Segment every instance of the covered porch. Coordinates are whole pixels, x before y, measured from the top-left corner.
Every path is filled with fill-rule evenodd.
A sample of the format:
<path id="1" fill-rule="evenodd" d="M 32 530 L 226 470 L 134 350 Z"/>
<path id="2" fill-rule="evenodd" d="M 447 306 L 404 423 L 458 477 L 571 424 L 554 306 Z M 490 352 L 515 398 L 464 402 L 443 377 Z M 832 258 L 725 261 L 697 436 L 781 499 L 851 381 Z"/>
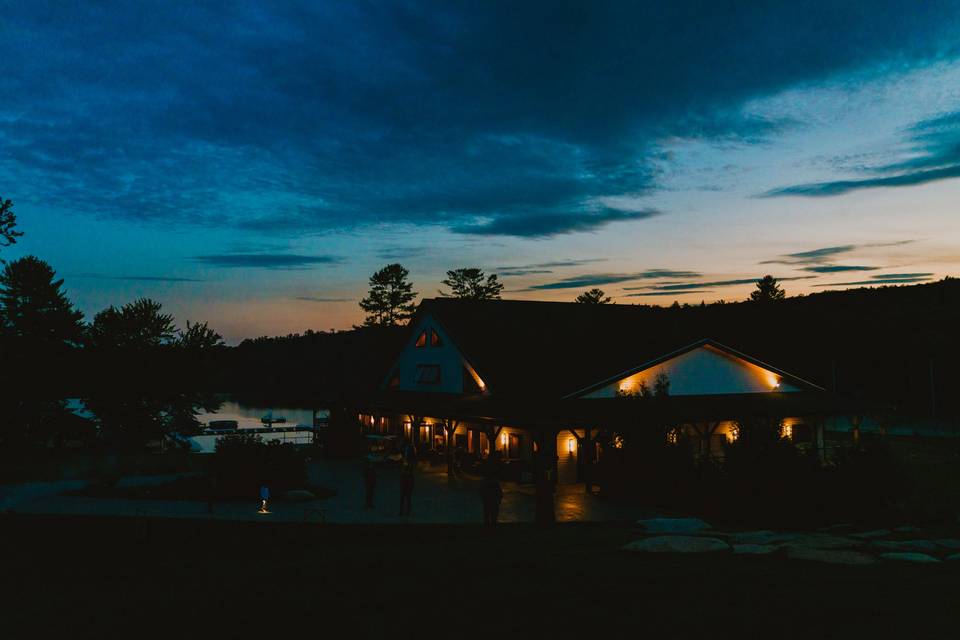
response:
<path id="1" fill-rule="evenodd" d="M 535 485 L 537 521 L 547 523 L 555 519 L 554 495 L 557 485 L 582 483 L 586 493 L 593 493 L 596 463 L 603 457 L 605 447 L 618 447 L 623 434 L 646 434 L 663 437 L 670 442 L 683 437 L 698 460 L 723 460 L 725 445 L 741 437 L 742 425 L 758 425 L 811 449 L 824 460 L 824 424 L 828 417 L 846 416 L 857 425 L 869 408 L 824 392 L 661 397 L 644 399 L 613 398 L 609 399 L 519 400 L 482 395 L 468 396 L 429 393 L 381 392 L 350 401 L 351 413 L 357 416 L 363 430 L 376 429 L 413 442 L 416 446 L 446 460 L 448 474 L 453 474 L 458 456 L 480 461 L 495 457 L 517 471 L 516 480 Z"/>

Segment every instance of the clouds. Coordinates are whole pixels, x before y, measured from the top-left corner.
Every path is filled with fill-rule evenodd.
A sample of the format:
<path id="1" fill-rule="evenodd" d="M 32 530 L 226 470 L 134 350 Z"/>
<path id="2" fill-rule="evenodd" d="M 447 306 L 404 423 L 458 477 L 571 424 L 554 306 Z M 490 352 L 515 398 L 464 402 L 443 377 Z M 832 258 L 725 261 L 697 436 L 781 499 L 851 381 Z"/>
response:
<path id="1" fill-rule="evenodd" d="M 867 286 L 889 284 L 916 284 L 933 280 L 934 273 L 903 273 L 901 274 L 880 274 L 872 276 L 870 279 L 847 282 L 826 283 L 813 285 L 819 287 L 860 286 Z"/>
<path id="2" fill-rule="evenodd" d="M 532 285 L 529 290 L 546 290 L 571 289 L 593 287 L 647 279 L 674 278 L 687 278 L 700 277 L 699 273 L 688 271 L 678 271 L 662 269 L 653 269 L 641 272 L 624 274 L 592 274 L 572 276 L 554 282 Z"/>
<path id="3" fill-rule="evenodd" d="M 341 258 L 327 255 L 315 256 L 292 254 L 243 253 L 227 253 L 223 254 L 202 255 L 193 257 L 194 260 L 208 266 L 228 268 L 251 268 L 274 269 L 302 269 L 314 267 L 320 265 L 327 265 L 339 263 Z"/>
<path id="4" fill-rule="evenodd" d="M 325 297 L 318 296 L 295 296 L 295 300 L 319 303 L 333 303 L 352 302 L 355 301 L 351 298 Z"/>
<path id="5" fill-rule="evenodd" d="M 453 231 L 463 234 L 480 235 L 501 235 L 522 237 L 543 238 L 564 234 L 597 230 L 613 222 L 639 220 L 645 219 L 661 214 L 655 210 L 633 211 L 621 211 L 608 208 L 596 213 L 568 214 L 531 214 L 519 216 L 499 217 L 486 222 L 454 226 Z"/>
<path id="6" fill-rule="evenodd" d="M 905 131 L 906 141 L 905 159 L 868 167 L 861 170 L 872 175 L 867 177 L 793 185 L 779 188 L 763 193 L 762 197 L 796 196 L 811 197 L 824 197 L 840 195 L 864 189 L 915 186 L 960 177 L 960 110 L 917 122 Z"/>
<path id="7" fill-rule="evenodd" d="M 4 101 L 0 108 L 0 182 L 18 185 L 18 202 L 42 203 L 73 212 L 152 225 L 240 229 L 251 233 L 294 236 L 391 224 L 431 225 L 465 235 L 548 238 L 643 222 L 658 212 L 596 205 L 620 197 L 647 198 L 662 189 L 661 141 L 672 138 L 761 141 L 795 122 L 748 113 L 747 101 L 798 85 L 925 65 L 956 55 L 956 2 L 773 3 L 763 6 L 722 7 L 713 2 L 649 3 L 583 2 L 232 3 L 221 5 L 82 3 L 68 6 L 38 1 L 9 6 L 0 65 Z M 948 118 L 911 133 L 931 161 L 866 180 L 937 180 L 955 173 L 943 132 L 953 126 Z M 808 195 L 862 188 L 851 183 L 807 188 Z"/>

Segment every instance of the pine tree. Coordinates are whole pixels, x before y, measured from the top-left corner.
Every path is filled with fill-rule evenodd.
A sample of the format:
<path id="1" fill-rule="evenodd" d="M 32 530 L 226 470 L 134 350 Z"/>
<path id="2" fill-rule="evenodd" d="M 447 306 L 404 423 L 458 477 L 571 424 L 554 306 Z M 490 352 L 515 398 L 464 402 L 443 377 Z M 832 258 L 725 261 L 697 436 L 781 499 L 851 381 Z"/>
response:
<path id="1" fill-rule="evenodd" d="M 9 337 L 30 348 L 72 346 L 81 344 L 83 330 L 83 314 L 75 309 L 62 289 L 63 279 L 56 279 L 56 273 L 50 265 L 34 256 L 27 256 L 6 264 L 0 275 L 0 326 Z"/>
<path id="2" fill-rule="evenodd" d="M 605 292 L 602 289 L 594 288 L 578 295 L 575 301 L 579 303 L 588 304 L 607 304 L 611 302 L 611 298 L 606 296 Z"/>
<path id="3" fill-rule="evenodd" d="M 489 300 L 500 299 L 500 294 L 504 285 L 499 282 L 496 273 L 486 277 L 482 270 L 478 268 L 460 268 L 447 271 L 447 278 L 441 282 L 452 289 L 450 293 L 441 292 L 441 296 L 475 300 Z"/>
<path id="4" fill-rule="evenodd" d="M 769 302 L 785 299 L 785 292 L 779 285 L 776 279 L 770 275 L 766 275 L 756 283 L 756 289 L 750 294 L 750 300 L 756 302 Z"/>
<path id="5" fill-rule="evenodd" d="M 372 275 L 369 280 L 370 289 L 367 297 L 360 301 L 360 305 L 367 315 L 364 324 L 368 326 L 395 326 L 410 318 L 415 310 L 415 306 L 412 302 L 418 294 L 412 290 L 413 286 L 407 279 L 409 275 L 409 271 L 397 262 L 386 266 Z"/>

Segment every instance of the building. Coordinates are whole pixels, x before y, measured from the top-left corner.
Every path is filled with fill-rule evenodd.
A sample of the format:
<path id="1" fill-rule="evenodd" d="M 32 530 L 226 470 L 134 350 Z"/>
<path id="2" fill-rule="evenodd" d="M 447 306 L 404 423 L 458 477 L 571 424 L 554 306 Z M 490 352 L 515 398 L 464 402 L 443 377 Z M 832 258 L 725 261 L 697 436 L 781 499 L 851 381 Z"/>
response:
<path id="1" fill-rule="evenodd" d="M 472 301 L 444 298 L 424 300 L 409 325 L 409 336 L 377 392 L 352 401 L 351 406 L 365 432 L 391 433 L 411 440 L 421 448 L 445 453 L 450 464 L 451 452 L 459 448 L 470 459 L 485 459 L 494 454 L 507 465 L 546 484 L 588 481 L 590 468 L 603 453 L 601 443 L 616 443 L 616 434 L 639 429 L 667 439 L 689 438 L 698 458 L 723 457 L 724 442 L 737 439 L 741 424 L 762 422 L 786 437 L 823 449 L 823 419 L 841 410 L 836 398 L 816 384 L 708 337 L 710 329 L 684 319 L 669 309 L 615 305 L 513 301 Z"/>

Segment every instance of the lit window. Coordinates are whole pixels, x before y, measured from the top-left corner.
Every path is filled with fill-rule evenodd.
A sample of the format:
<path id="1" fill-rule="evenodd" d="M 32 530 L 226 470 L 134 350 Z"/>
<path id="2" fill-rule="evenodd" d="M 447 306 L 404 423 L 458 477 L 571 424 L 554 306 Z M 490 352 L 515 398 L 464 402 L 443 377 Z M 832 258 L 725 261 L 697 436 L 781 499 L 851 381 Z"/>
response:
<path id="1" fill-rule="evenodd" d="M 432 347 L 437 347 L 443 345 L 439 335 L 435 330 L 431 330 L 431 341 L 430 343 Z"/>
<path id="2" fill-rule="evenodd" d="M 780 434 L 781 438 L 789 440 L 792 440 L 793 436 L 793 425 L 789 423 L 785 423 L 781 425 Z"/>
<path id="3" fill-rule="evenodd" d="M 731 424 L 726 434 L 727 440 L 730 443 L 732 443 L 739 439 L 740 434 L 740 430 L 739 425 L 735 424 Z"/>
<path id="4" fill-rule="evenodd" d="M 422 364 L 417 365 L 415 382 L 418 384 L 439 384 L 441 380 L 441 370 L 439 365 L 433 364 Z"/>
<path id="5" fill-rule="evenodd" d="M 426 346 L 427 340 L 427 332 L 425 331 L 418 336 L 415 345 L 416 348 L 421 348 Z"/>

